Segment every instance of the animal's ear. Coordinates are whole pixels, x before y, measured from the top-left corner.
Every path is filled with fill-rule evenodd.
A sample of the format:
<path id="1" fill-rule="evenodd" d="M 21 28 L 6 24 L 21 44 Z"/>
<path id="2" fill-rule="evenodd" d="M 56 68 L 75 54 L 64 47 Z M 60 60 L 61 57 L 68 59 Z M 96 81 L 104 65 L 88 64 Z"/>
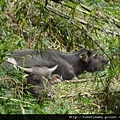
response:
<path id="1" fill-rule="evenodd" d="M 82 53 L 79 55 L 80 59 L 81 59 L 86 62 L 88 61 L 88 57 L 87 53 Z"/>
<path id="2" fill-rule="evenodd" d="M 93 52 L 85 48 L 83 48 L 80 50 L 80 54 L 86 54 L 87 56 L 91 56 L 92 53 Z"/>

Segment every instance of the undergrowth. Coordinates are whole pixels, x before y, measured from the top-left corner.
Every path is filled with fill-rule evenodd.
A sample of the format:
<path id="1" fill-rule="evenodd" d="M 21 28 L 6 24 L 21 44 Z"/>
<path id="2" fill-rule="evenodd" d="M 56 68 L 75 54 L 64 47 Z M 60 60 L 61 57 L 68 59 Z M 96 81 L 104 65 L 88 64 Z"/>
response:
<path id="1" fill-rule="evenodd" d="M 120 109 L 120 54 L 120 11 L 120 4 L 119 0 L 118 1 L 110 0 L 109 1 L 105 0 L 100 1 L 98 0 L 90 1 L 92 0 L 78 0 L 74 1 L 70 0 L 64 0 L 59 3 L 56 3 L 50 0 L 48 0 L 48 4 L 49 5 L 45 6 L 45 1 L 41 0 L 29 1 L 31 0 L 2 0 L 0 6 L 0 114 L 7 114 L 9 113 L 14 114 L 69 114 L 100 114 L 104 113 L 108 114 L 113 113 L 119 113 Z M 25 79 L 26 74 L 25 74 L 20 71 L 12 70 L 13 71 L 6 70 L 2 68 L 2 64 L 6 57 L 10 55 L 15 49 L 20 49 L 31 48 L 39 51 L 42 49 L 50 48 L 59 50 L 63 52 L 69 52 L 78 51 L 82 46 L 83 46 L 91 50 L 91 49 L 99 52 L 105 55 L 110 61 L 110 65 L 102 72 L 90 73 L 84 72 L 82 75 L 78 76 L 79 80 L 75 82 L 75 80 L 67 81 L 67 80 L 58 84 L 54 85 L 51 89 L 54 93 L 53 99 L 49 98 L 43 97 L 41 101 L 34 97 L 29 93 L 25 93 L 23 84 Z"/>

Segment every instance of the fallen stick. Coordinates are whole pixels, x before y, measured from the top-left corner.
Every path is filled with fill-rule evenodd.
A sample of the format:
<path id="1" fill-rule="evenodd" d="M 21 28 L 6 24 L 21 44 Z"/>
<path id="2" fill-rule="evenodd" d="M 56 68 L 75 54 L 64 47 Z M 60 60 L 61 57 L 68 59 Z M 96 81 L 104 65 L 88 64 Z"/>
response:
<path id="1" fill-rule="evenodd" d="M 78 95 L 85 96 L 89 96 L 96 95 L 105 94 L 105 92 L 96 92 L 92 93 L 84 92 L 83 93 L 79 92 L 75 94 L 72 94 L 60 96 L 60 98 L 64 98 L 73 97 Z M 109 94 L 114 94 L 112 93 L 116 94 L 120 94 L 120 91 L 113 91 L 106 93 Z"/>
<path id="2" fill-rule="evenodd" d="M 64 82 L 71 83 L 84 82 L 92 81 L 96 79 L 93 77 L 92 78 L 84 79 L 78 79 L 74 78 L 76 79 L 73 78 L 72 80 L 67 80 Z M 101 77 L 100 79 L 104 80 L 106 77 Z"/>

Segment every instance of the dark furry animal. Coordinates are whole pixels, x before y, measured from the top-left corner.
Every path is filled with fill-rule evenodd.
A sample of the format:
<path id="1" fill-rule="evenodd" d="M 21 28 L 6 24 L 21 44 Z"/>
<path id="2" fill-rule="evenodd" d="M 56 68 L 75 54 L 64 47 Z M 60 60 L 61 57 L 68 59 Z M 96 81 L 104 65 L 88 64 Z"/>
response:
<path id="1" fill-rule="evenodd" d="M 19 66 L 14 58 L 7 58 L 7 60 L 6 61 L 14 66 L 15 66 L 23 70 L 25 71 L 23 72 L 27 72 L 29 74 L 38 74 L 40 76 L 44 77 L 48 79 L 51 79 L 52 73 L 57 69 L 58 65 L 55 66 L 51 68 L 38 66 L 34 66 L 30 68 L 27 68 Z"/>
<path id="2" fill-rule="evenodd" d="M 85 71 L 92 72 L 103 70 L 106 65 L 108 64 L 109 60 L 105 59 L 103 55 L 101 54 L 96 53 L 92 51 L 91 53 L 91 51 L 84 48 L 77 52 L 69 53 L 65 53 L 55 50 L 48 49 L 46 50 L 42 50 L 41 53 L 40 53 L 35 50 L 30 49 L 22 50 L 17 50 L 13 53 L 11 57 L 13 57 L 16 61 L 19 66 L 30 67 L 28 68 L 35 66 L 40 65 L 38 66 L 47 67 L 52 67 L 56 65 L 58 65 L 58 67 L 53 73 L 53 74 L 57 74 L 60 76 L 62 76 L 63 80 L 69 80 L 73 78 L 75 76 L 79 75 Z"/>
<path id="3" fill-rule="evenodd" d="M 65 53 L 54 50 L 49 49 L 45 51 L 41 51 L 41 53 L 31 49 L 21 50 L 16 50 L 11 56 L 12 60 L 9 59 L 12 64 L 14 64 L 18 66 L 20 66 L 20 68 L 24 68 L 24 70 L 26 69 L 33 70 L 28 76 L 26 85 L 28 86 L 27 89 L 27 91 L 31 92 L 35 97 L 41 96 L 45 89 L 48 89 L 51 84 L 55 84 L 64 80 L 69 80 L 85 71 L 92 72 L 103 70 L 106 65 L 107 65 L 109 61 L 105 59 L 103 55 L 102 54 L 98 54 L 94 52 L 92 52 L 84 48 L 77 52 L 71 53 Z M 46 67 L 48 71 L 50 69 L 48 68 L 53 68 L 57 65 L 59 66 L 52 70 L 52 74 L 53 74 L 51 78 L 47 77 L 50 80 L 48 81 L 45 79 L 46 75 L 42 74 L 42 72 L 45 73 L 46 71 Z M 7 68 L 7 69 L 12 67 L 9 63 L 5 62 L 3 63 L 3 67 Z M 40 70 L 40 74 L 38 73 L 40 67 Z M 43 69 L 41 69 L 42 67 L 43 67 Z M 48 74 L 47 74 L 48 76 L 50 75 Z M 61 75 L 62 77 L 62 78 L 60 77 Z M 56 74 L 58 75 L 53 75 Z"/>

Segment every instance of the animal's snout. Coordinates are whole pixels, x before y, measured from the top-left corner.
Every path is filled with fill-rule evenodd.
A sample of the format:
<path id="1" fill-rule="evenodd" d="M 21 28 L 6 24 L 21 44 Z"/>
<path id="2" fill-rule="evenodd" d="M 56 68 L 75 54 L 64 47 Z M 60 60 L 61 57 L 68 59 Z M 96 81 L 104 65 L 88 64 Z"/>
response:
<path id="1" fill-rule="evenodd" d="M 110 62 L 111 61 L 107 60 L 103 63 L 108 64 L 110 64 Z"/>

